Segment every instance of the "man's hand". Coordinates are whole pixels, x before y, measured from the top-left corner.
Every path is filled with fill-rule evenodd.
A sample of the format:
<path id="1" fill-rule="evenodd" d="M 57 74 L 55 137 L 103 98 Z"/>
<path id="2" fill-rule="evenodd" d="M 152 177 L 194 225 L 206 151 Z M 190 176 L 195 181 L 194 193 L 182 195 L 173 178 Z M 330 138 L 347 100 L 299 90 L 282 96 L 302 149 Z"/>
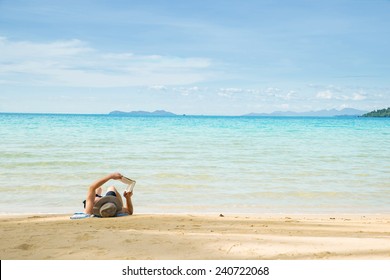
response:
<path id="1" fill-rule="evenodd" d="M 133 192 L 128 192 L 124 191 L 123 195 L 126 199 L 126 207 L 124 207 L 124 210 L 131 215 L 133 214 L 133 207 L 131 199 L 131 197 L 133 194 Z"/>
<path id="2" fill-rule="evenodd" d="M 122 178 L 123 176 L 119 173 L 112 173 L 111 175 L 111 179 L 118 180 Z"/>
<path id="3" fill-rule="evenodd" d="M 123 196 L 127 199 L 132 197 L 133 193 L 134 192 L 128 192 L 124 191 Z"/>

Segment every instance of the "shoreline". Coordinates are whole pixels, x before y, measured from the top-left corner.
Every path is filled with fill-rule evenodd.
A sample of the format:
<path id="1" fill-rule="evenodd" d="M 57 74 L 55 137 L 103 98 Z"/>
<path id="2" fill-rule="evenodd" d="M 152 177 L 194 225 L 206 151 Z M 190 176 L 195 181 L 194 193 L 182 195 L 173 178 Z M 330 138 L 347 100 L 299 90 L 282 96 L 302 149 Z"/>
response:
<path id="1" fill-rule="evenodd" d="M 377 212 L 369 213 L 365 212 L 359 213 L 355 213 L 349 212 L 341 213 L 337 212 L 317 213 L 307 212 L 309 213 L 301 212 L 274 212 L 255 213 L 235 212 L 236 213 L 225 212 L 221 212 L 184 212 L 180 213 L 172 212 L 138 212 L 133 215 L 134 216 L 195 216 L 216 217 L 222 214 L 224 216 L 234 216 L 245 217 L 245 216 L 261 218 L 276 218 L 281 217 L 290 216 L 298 218 L 307 217 L 316 217 L 321 218 L 332 217 L 336 217 L 340 218 L 345 217 L 352 217 L 356 218 L 361 217 L 377 217 L 390 218 L 390 213 L 381 213 Z M 71 217 L 74 213 L 38 212 L 27 212 L 25 213 L 0 213 L 0 220 L 3 218 L 12 217 L 21 218 L 31 216 L 48 217 L 46 216 L 61 217 Z M 80 213 L 83 211 L 77 211 Z"/>
<path id="2" fill-rule="evenodd" d="M 390 214 L 265 214 L 233 214 L 227 213 L 222 216 L 218 214 L 136 214 L 132 216 L 105 219 L 97 218 L 90 218 L 79 220 L 70 220 L 67 214 L 0 215 L 1 226 L 0 257 L 4 260 L 20 259 L 25 260 L 71 259 L 76 260 L 124 260 L 128 259 L 147 260 L 199 260 L 203 259 L 214 260 L 236 259 L 245 260 L 277 260 L 348 259 L 352 260 L 363 259 L 390 259 Z"/>

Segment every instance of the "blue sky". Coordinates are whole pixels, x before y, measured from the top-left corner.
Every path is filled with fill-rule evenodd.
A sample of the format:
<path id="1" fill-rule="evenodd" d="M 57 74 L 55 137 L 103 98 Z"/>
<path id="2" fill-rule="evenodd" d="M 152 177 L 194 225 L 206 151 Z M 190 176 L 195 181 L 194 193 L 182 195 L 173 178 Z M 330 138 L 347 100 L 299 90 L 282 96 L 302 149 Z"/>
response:
<path id="1" fill-rule="evenodd" d="M 106 113 L 113 110 L 152 110 L 162 109 L 182 114 L 237 115 L 253 112 L 300 111 L 353 107 L 364 110 L 371 110 L 390 106 L 390 0 L 273 1 L 269 0 L 157 1 L 90 0 L 66 1 L 32 0 L 0 0 L 0 112 L 99 113 Z"/>

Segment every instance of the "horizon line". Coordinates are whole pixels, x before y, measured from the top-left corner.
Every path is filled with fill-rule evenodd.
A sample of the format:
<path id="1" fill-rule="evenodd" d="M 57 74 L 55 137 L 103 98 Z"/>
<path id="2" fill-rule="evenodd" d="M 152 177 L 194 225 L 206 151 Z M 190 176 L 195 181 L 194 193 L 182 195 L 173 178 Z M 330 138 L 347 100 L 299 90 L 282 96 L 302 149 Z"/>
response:
<path id="1" fill-rule="evenodd" d="M 4 112 L 0 111 L 0 114 L 19 114 L 42 115 L 95 115 L 118 116 L 130 116 L 137 117 L 135 116 L 160 117 L 180 117 L 184 116 L 193 117 L 199 116 L 210 117 L 323 117 L 352 116 L 361 116 L 359 115 L 333 115 L 329 116 L 317 115 L 308 116 L 302 115 L 271 115 L 277 113 L 283 114 L 284 113 L 290 113 L 299 114 L 310 113 L 314 113 L 322 111 L 330 111 L 335 110 L 340 112 L 345 109 L 349 109 L 361 111 L 366 113 L 377 110 L 379 109 L 375 109 L 370 111 L 353 108 L 344 108 L 339 110 L 335 108 L 330 109 L 324 109 L 298 112 L 294 111 L 274 111 L 270 113 L 258 113 L 252 112 L 239 115 L 209 114 L 179 114 L 168 111 L 163 110 L 145 111 L 141 110 L 125 112 L 125 111 L 116 110 L 104 113 L 100 113 L 64 112 L 8 112 Z M 161 111 L 172 114 L 174 115 L 153 115 L 152 113 L 157 111 Z M 113 112 L 120 112 L 117 114 L 110 114 Z M 143 112 L 146 114 L 139 113 L 137 116 L 137 112 Z"/>

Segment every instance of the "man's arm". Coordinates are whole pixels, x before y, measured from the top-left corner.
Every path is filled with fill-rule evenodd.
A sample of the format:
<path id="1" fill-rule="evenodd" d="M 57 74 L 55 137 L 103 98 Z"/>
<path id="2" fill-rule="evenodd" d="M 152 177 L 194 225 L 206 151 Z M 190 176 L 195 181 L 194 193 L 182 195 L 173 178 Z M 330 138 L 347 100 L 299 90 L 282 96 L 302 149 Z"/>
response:
<path id="1" fill-rule="evenodd" d="M 90 186 L 88 189 L 86 201 L 85 213 L 88 214 L 92 214 L 93 207 L 95 199 L 96 190 L 108 181 L 112 179 L 113 179 L 117 180 L 122 178 L 122 175 L 119 173 L 112 173 L 96 181 L 92 184 Z"/>
<path id="2" fill-rule="evenodd" d="M 126 201 L 126 207 L 123 207 L 122 211 L 125 212 L 126 212 L 130 215 L 134 214 L 133 213 L 133 206 L 131 198 L 133 194 L 133 192 L 127 192 L 125 191 L 123 195 L 125 197 Z"/>
<path id="3" fill-rule="evenodd" d="M 89 190 L 94 192 L 100 187 L 104 184 L 111 179 L 113 179 L 117 180 L 122 178 L 123 176 L 119 173 L 112 173 L 94 182 L 89 188 Z"/>

